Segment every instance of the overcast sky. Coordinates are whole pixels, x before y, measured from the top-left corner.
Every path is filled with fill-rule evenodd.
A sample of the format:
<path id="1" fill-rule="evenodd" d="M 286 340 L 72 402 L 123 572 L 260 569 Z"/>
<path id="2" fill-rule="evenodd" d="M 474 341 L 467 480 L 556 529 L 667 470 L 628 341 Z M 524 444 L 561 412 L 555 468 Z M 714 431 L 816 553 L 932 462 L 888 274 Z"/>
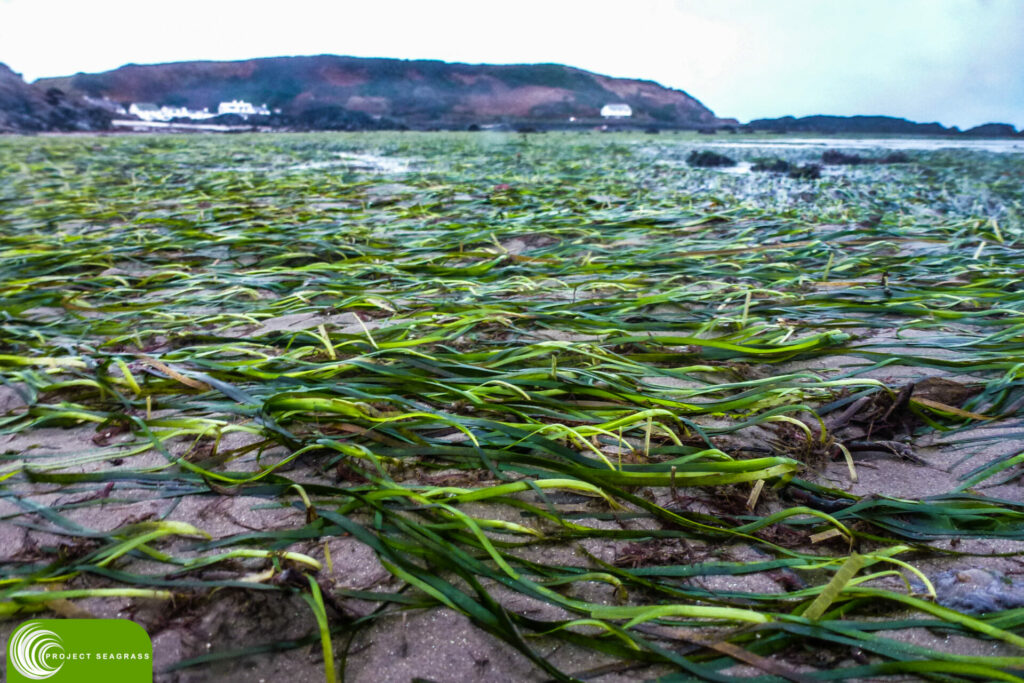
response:
<path id="1" fill-rule="evenodd" d="M 1024 0 L 549 0 L 487 1 L 309 0 L 0 0 L 0 60 L 29 79 L 111 69 L 123 64 L 322 53 L 489 63 L 558 62 L 616 76 L 646 78 L 689 92 L 720 115 L 748 119 L 793 114 L 885 114 L 966 127 L 998 120 L 1024 127 Z"/>

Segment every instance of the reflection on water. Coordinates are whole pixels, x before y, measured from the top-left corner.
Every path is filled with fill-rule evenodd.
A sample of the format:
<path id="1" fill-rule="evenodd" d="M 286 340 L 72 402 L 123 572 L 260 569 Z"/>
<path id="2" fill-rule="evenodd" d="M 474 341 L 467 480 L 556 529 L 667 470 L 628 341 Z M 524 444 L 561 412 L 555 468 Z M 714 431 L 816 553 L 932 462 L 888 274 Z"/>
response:
<path id="1" fill-rule="evenodd" d="M 410 164 L 409 160 L 393 157 L 387 157 L 374 154 L 338 153 L 339 160 L 333 160 L 313 162 L 305 162 L 291 166 L 286 170 L 300 170 L 346 166 L 356 169 L 384 173 L 404 173 L 410 171 Z"/>
<path id="2" fill-rule="evenodd" d="M 734 166 L 722 167 L 717 167 L 713 169 L 725 172 L 742 174 L 743 173 L 750 173 L 754 163 L 747 161 L 738 161 Z"/>
<path id="3" fill-rule="evenodd" d="M 242 166 L 218 167 L 211 169 L 215 171 L 236 172 L 288 172 L 335 168 L 342 167 L 352 170 L 377 174 L 404 174 L 411 170 L 414 160 L 396 157 L 391 157 L 368 153 L 337 153 L 333 158 L 325 160 L 304 162 L 283 166 L 273 163 L 257 166 Z"/>

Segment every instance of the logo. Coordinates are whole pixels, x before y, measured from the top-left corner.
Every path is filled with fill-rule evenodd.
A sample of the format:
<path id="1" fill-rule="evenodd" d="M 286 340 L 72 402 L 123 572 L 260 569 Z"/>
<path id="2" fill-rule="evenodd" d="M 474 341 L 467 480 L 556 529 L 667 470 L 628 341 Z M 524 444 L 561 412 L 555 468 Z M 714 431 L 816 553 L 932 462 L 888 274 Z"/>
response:
<path id="1" fill-rule="evenodd" d="M 28 622 L 16 630 L 11 636 L 8 651 L 9 665 L 24 677 L 36 680 L 50 678 L 64 666 L 62 661 L 55 666 L 51 663 L 55 660 L 46 656 L 55 650 L 64 651 L 60 637 L 53 632 L 42 628 L 39 622 Z"/>
<path id="2" fill-rule="evenodd" d="M 24 623 L 11 634 L 7 644 L 6 680 L 11 683 L 31 681 L 47 681 L 53 683 L 88 681 L 102 681 L 106 683 L 150 683 L 152 679 L 152 644 L 148 634 L 140 625 L 126 619 L 39 619 Z"/>

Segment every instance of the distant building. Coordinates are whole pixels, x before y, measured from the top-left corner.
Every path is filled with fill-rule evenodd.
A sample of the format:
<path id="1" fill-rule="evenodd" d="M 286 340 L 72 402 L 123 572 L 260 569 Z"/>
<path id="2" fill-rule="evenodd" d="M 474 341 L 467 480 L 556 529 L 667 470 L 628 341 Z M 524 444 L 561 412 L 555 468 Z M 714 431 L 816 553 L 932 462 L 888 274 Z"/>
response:
<path id="1" fill-rule="evenodd" d="M 146 121 L 154 121 L 162 119 L 161 111 L 159 107 L 152 103 L 132 103 L 128 109 L 128 113 Z"/>
<path id="2" fill-rule="evenodd" d="M 632 109 L 628 104 L 620 103 L 610 103 L 603 106 L 600 113 L 603 118 L 627 118 L 632 116 Z"/>
<path id="3" fill-rule="evenodd" d="M 195 120 L 199 120 L 211 118 L 217 115 L 212 113 L 211 113 L 208 108 L 204 108 L 201 110 L 189 110 L 187 117 Z"/>
<path id="4" fill-rule="evenodd" d="M 185 118 L 197 120 L 214 117 L 207 109 L 200 110 L 191 110 L 186 107 L 166 105 L 159 107 L 151 103 L 132 103 L 128 109 L 128 113 L 146 121 L 170 121 L 177 118 Z"/>
<path id="5" fill-rule="evenodd" d="M 160 116 L 162 120 L 168 121 L 175 118 L 191 118 L 190 116 L 191 112 L 185 107 L 181 107 L 165 106 L 167 105 L 160 107 Z"/>
<path id="6" fill-rule="evenodd" d="M 246 117 L 252 115 L 268 116 L 272 113 L 265 104 L 256 107 L 252 103 L 242 100 L 233 100 L 229 102 L 221 102 L 218 107 L 218 115 L 229 114 L 234 114 Z"/>

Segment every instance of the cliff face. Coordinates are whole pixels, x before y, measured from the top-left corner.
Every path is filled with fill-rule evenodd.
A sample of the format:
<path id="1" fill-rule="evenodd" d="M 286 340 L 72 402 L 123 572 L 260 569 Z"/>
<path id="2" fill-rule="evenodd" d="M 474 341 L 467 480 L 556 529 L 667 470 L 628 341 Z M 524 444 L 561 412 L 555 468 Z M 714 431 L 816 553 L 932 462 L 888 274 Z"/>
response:
<path id="1" fill-rule="evenodd" d="M 34 85 L 43 88 L 57 87 L 68 92 L 122 102 L 149 102 L 194 108 L 215 107 L 221 101 L 240 99 L 281 109 L 286 116 L 299 116 L 309 110 L 331 108 L 391 119 L 412 125 L 479 124 L 502 121 L 563 121 L 571 117 L 596 119 L 603 104 L 621 101 L 633 107 L 633 121 L 700 127 L 734 123 L 716 118 L 713 112 L 685 92 L 665 88 L 653 82 L 612 78 L 561 65 L 474 65 L 425 60 L 371 59 L 323 55 L 307 57 L 283 57 L 230 62 L 187 62 L 153 65 L 129 65 L 107 72 L 41 80 Z"/>
<path id="2" fill-rule="evenodd" d="M 20 76 L 4 64 L 0 63 L 0 132 L 77 131 L 105 129 L 109 127 L 111 118 L 107 112 L 89 105 L 78 97 L 70 96 L 63 91 L 53 87 L 41 89 L 30 86 L 24 82 Z"/>

